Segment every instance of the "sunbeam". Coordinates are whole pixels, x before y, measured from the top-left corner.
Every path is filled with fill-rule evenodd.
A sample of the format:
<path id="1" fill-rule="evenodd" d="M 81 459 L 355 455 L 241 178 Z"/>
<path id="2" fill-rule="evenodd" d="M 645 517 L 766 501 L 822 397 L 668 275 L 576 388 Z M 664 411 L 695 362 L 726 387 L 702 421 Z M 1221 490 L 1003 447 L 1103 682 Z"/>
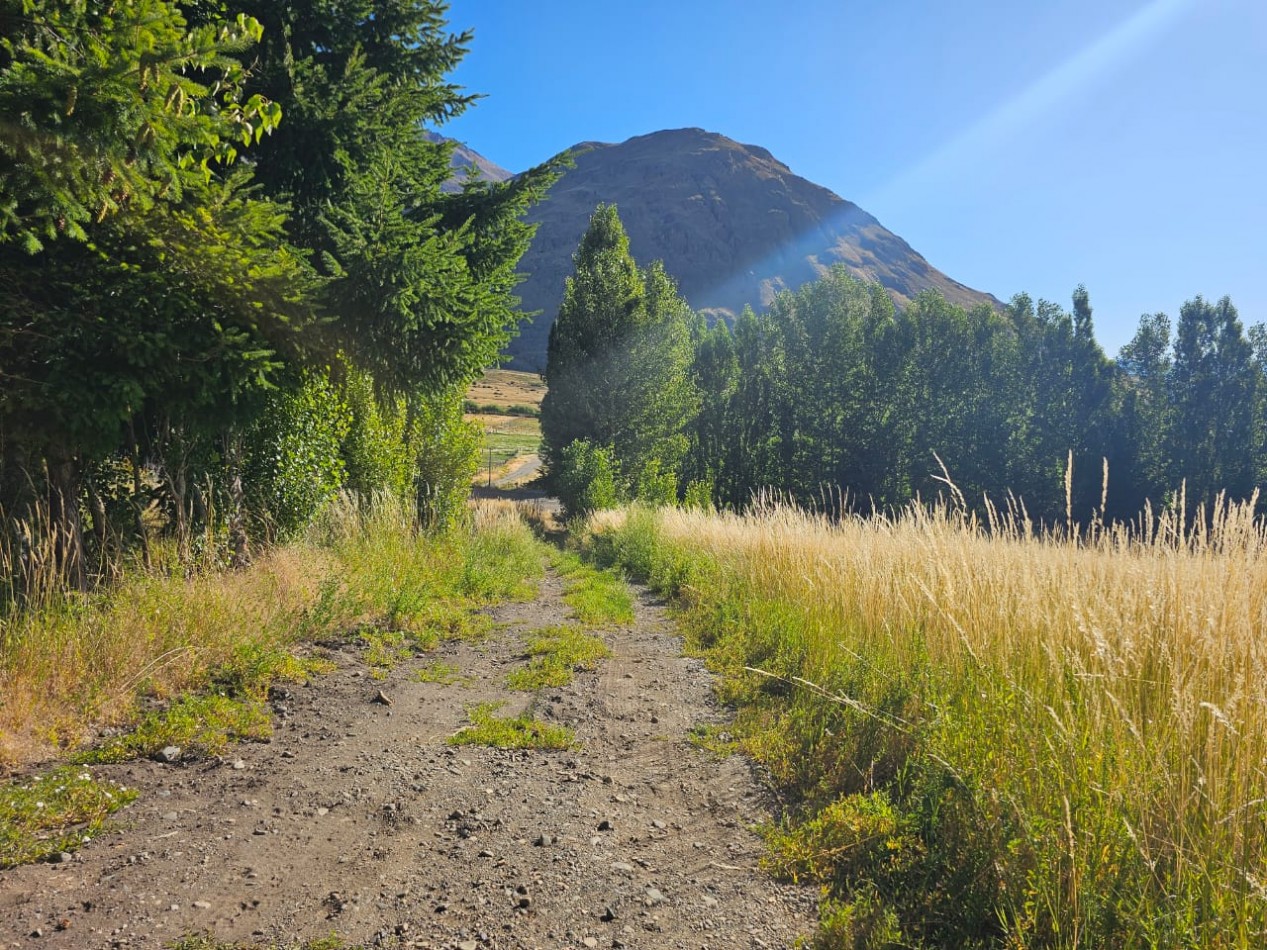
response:
<path id="1" fill-rule="evenodd" d="M 959 171 L 991 148 L 1002 145 L 1080 91 L 1090 86 L 1112 68 L 1141 51 L 1153 40 L 1178 22 L 1185 12 L 1197 6 L 1197 0 L 1151 0 L 1123 22 L 1085 47 L 922 159 L 898 174 L 862 201 L 864 206 L 879 210 L 905 200 L 913 200 L 923 189 L 953 181 Z"/>

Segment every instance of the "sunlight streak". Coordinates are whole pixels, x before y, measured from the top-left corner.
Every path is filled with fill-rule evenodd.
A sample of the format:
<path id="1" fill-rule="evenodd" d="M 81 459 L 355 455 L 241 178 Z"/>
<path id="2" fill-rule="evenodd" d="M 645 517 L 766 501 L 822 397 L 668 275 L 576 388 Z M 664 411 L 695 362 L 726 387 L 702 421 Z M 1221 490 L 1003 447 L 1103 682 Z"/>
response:
<path id="1" fill-rule="evenodd" d="M 1142 50 L 1148 43 L 1177 22 L 1184 13 L 1197 5 L 1197 0 L 1150 0 L 1128 19 L 1085 47 L 920 161 L 907 169 L 863 200 L 865 207 L 880 209 L 916 199 L 921 190 L 944 186 L 991 149 L 1003 145 L 1077 93 L 1086 89 L 1113 67 Z"/>

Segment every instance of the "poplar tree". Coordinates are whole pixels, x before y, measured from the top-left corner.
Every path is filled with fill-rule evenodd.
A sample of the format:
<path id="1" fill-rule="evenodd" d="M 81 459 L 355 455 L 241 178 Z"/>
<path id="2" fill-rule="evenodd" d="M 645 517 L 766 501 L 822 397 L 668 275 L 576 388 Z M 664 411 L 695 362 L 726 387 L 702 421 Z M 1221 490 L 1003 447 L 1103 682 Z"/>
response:
<path id="1" fill-rule="evenodd" d="M 568 445 L 580 439 L 611 450 L 626 482 L 635 482 L 649 470 L 676 473 L 687 451 L 686 427 L 698 409 L 698 396 L 689 376 L 693 355 L 689 309 L 659 262 L 640 270 L 630 253 L 628 239 L 614 206 L 598 206 L 574 256 L 574 273 L 566 281 L 563 303 L 549 337 L 546 377 L 548 390 L 542 406 L 541 420 L 547 471 L 557 480 Z"/>

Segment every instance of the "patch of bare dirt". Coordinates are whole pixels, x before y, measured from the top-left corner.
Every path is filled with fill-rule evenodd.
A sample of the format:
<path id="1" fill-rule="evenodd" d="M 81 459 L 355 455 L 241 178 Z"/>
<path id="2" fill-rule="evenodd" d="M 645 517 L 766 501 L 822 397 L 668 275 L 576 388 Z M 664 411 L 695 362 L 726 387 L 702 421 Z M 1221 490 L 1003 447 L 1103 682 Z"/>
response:
<path id="1" fill-rule="evenodd" d="M 141 791 L 141 800 L 118 816 L 123 827 L 83 847 L 68 863 L 35 865 L 0 873 L 0 946 L 53 948 L 160 947 L 183 935 L 204 932 L 224 941 L 283 945 L 336 934 L 352 945 L 433 948 L 707 948 L 790 947 L 813 927 L 814 892 L 775 883 L 756 868 L 762 847 L 751 827 L 770 818 L 771 801 L 752 766 L 740 757 L 720 759 L 687 741 L 693 725 L 721 721 L 702 662 L 684 657 L 664 607 L 642 592 L 634 626 L 603 633 L 614 654 L 593 673 L 580 673 L 570 685 L 533 696 L 504 689 L 505 674 L 524 662 L 522 634 L 566 620 L 560 581 L 551 575 L 534 602 L 496 608 L 499 629 L 483 643 L 449 643 L 375 681 L 351 644 L 336 653 L 339 670 L 311 686 L 274 692 L 275 733 L 271 742 L 236 745 L 225 757 L 167 765 L 147 761 L 97 770 Z M 537 717 L 575 729 L 579 745 L 566 753 L 447 746 L 446 739 L 465 725 L 468 705 L 504 700 L 503 716 L 533 706 Z M 414 673 L 438 660 L 457 666 L 467 685 L 417 682 Z M 380 688 L 391 705 L 373 701 Z"/>

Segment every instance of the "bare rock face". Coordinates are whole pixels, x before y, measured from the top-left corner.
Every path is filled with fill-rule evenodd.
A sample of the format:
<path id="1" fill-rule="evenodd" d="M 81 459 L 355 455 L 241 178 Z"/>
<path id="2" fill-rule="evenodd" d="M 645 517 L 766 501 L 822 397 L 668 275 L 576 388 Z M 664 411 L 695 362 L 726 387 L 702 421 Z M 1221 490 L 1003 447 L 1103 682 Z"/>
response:
<path id="1" fill-rule="evenodd" d="M 932 267 L 919 253 L 856 205 L 795 174 L 762 147 L 741 144 L 719 134 L 692 128 L 654 132 L 619 144 L 583 143 L 574 148 L 575 165 L 553 187 L 548 198 L 528 214 L 539 230 L 519 269 L 527 277 L 517 290 L 526 312 L 541 311 L 538 317 L 521 325 L 520 335 L 510 343 L 511 368 L 537 370 L 544 368 L 549 329 L 561 302 L 565 278 L 571 271 L 573 254 L 597 203 L 616 204 L 627 231 L 633 255 L 642 266 L 661 259 L 692 307 L 719 318 L 734 318 L 747 304 L 760 311 L 780 290 L 795 288 L 822 275 L 831 265 L 842 264 L 859 277 L 883 284 L 900 307 L 924 289 L 936 289 L 950 301 L 969 307 L 982 303 L 1000 306 L 993 296 L 966 287 Z"/>
<path id="2" fill-rule="evenodd" d="M 442 185 L 442 191 L 453 193 L 460 192 L 464 180 L 473 169 L 478 180 L 500 182 L 513 177 L 513 173 L 495 164 L 462 143 L 450 139 L 431 130 L 424 130 L 423 134 L 429 141 L 436 142 L 454 141 L 455 145 L 450 160 L 450 166 L 453 170 L 452 177 Z"/>

